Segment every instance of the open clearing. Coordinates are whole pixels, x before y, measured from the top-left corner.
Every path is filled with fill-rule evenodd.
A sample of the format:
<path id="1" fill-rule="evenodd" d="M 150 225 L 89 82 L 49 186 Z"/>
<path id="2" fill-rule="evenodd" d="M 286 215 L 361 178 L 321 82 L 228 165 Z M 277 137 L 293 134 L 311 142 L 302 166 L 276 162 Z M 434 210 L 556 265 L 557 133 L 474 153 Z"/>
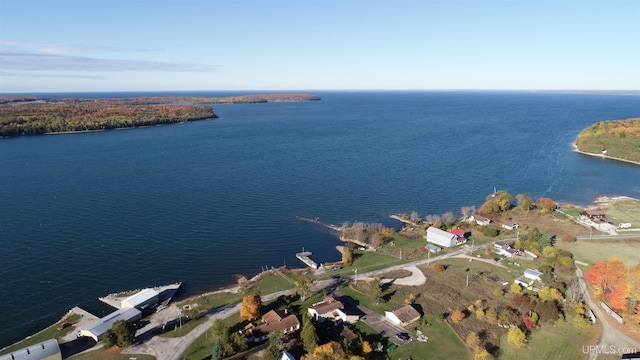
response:
<path id="1" fill-rule="evenodd" d="M 561 249 L 569 251 L 574 254 L 574 259 L 585 262 L 589 264 L 593 264 L 600 261 L 604 261 L 611 257 L 616 257 L 621 258 L 628 267 L 636 266 L 640 261 L 640 239 L 636 238 L 634 239 L 617 239 L 595 240 L 581 240 L 571 243 L 558 242 L 557 245 Z"/>

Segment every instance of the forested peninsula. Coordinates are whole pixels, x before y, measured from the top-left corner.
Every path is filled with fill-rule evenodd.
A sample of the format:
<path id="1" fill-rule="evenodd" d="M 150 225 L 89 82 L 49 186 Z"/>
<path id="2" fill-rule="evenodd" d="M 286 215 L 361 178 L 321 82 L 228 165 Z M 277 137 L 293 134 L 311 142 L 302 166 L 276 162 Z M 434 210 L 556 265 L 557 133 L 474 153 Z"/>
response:
<path id="1" fill-rule="evenodd" d="M 579 135 L 575 143 L 576 149 L 582 153 L 594 155 L 636 163 L 640 164 L 640 118 L 632 118 L 623 120 L 611 120 L 598 122 L 583 130 Z"/>
<path id="2" fill-rule="evenodd" d="M 242 104 L 252 103 L 309 101 L 320 100 L 318 96 L 306 94 L 258 94 L 226 97 L 192 97 L 164 96 L 120 98 L 44 98 L 33 96 L 0 96 L 0 137 L 57 133 L 94 131 L 174 123 L 196 120 L 218 118 L 211 106 L 217 104 Z"/>

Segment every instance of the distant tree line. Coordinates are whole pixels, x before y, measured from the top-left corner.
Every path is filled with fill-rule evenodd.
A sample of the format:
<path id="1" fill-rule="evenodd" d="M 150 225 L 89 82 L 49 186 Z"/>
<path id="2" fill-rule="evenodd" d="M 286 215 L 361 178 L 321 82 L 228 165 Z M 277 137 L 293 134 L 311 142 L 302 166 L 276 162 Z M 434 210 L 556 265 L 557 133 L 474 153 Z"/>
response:
<path id="1" fill-rule="evenodd" d="M 67 132 L 92 131 L 173 123 L 213 118 L 217 117 L 210 105 L 229 103 L 248 103 L 321 100 L 317 96 L 305 94 L 263 94 L 223 97 L 149 97 L 123 98 L 78 98 L 46 99 L 33 96 L 0 96 L 0 137 Z"/>

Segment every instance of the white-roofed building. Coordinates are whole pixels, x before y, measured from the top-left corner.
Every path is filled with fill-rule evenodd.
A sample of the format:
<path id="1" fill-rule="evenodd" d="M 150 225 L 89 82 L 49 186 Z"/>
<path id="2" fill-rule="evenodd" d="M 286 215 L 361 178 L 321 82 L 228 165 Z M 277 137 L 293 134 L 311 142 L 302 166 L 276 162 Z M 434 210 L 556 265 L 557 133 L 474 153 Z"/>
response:
<path id="1" fill-rule="evenodd" d="M 146 306 L 153 305 L 159 301 L 159 295 L 157 291 L 151 288 L 147 288 L 121 301 L 121 308 L 136 308 L 140 309 Z"/>
<path id="2" fill-rule="evenodd" d="M 112 328 L 113 323 L 119 320 L 124 320 L 131 323 L 141 319 L 141 312 L 135 308 L 122 308 L 90 324 L 86 327 L 80 330 L 80 336 L 84 336 L 92 338 L 97 342 L 100 341 L 103 334 Z"/>
<path id="3" fill-rule="evenodd" d="M 0 360 L 62 360 L 61 352 L 58 343 L 56 339 L 51 339 L 29 346 L 9 353 L 4 355 L 0 355 Z"/>
<path id="4" fill-rule="evenodd" d="M 427 241 L 438 245 L 444 247 L 452 247 L 460 244 L 466 242 L 465 238 L 461 238 L 457 235 L 440 229 L 435 227 L 429 227 L 427 230 L 426 239 Z"/>

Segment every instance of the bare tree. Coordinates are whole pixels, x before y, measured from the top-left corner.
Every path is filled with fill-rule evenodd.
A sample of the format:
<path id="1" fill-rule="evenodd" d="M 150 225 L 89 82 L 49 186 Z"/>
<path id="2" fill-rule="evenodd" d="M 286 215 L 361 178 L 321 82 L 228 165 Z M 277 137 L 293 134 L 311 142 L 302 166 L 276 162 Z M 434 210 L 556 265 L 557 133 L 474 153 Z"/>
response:
<path id="1" fill-rule="evenodd" d="M 475 206 L 465 206 L 461 208 L 461 213 L 463 217 L 463 220 L 476 213 L 476 211 Z"/>
<path id="2" fill-rule="evenodd" d="M 420 218 L 420 217 L 416 211 L 412 211 L 410 215 L 410 220 L 416 222 L 421 219 Z"/>
<path id="3" fill-rule="evenodd" d="M 442 221 L 446 223 L 450 223 L 455 222 L 456 218 L 453 212 L 447 212 L 442 215 Z"/>
<path id="4" fill-rule="evenodd" d="M 567 284 L 567 288 L 566 292 L 568 300 L 572 303 L 577 303 L 583 300 L 584 294 L 583 289 L 581 288 L 579 280 L 576 278 L 571 279 Z"/>

